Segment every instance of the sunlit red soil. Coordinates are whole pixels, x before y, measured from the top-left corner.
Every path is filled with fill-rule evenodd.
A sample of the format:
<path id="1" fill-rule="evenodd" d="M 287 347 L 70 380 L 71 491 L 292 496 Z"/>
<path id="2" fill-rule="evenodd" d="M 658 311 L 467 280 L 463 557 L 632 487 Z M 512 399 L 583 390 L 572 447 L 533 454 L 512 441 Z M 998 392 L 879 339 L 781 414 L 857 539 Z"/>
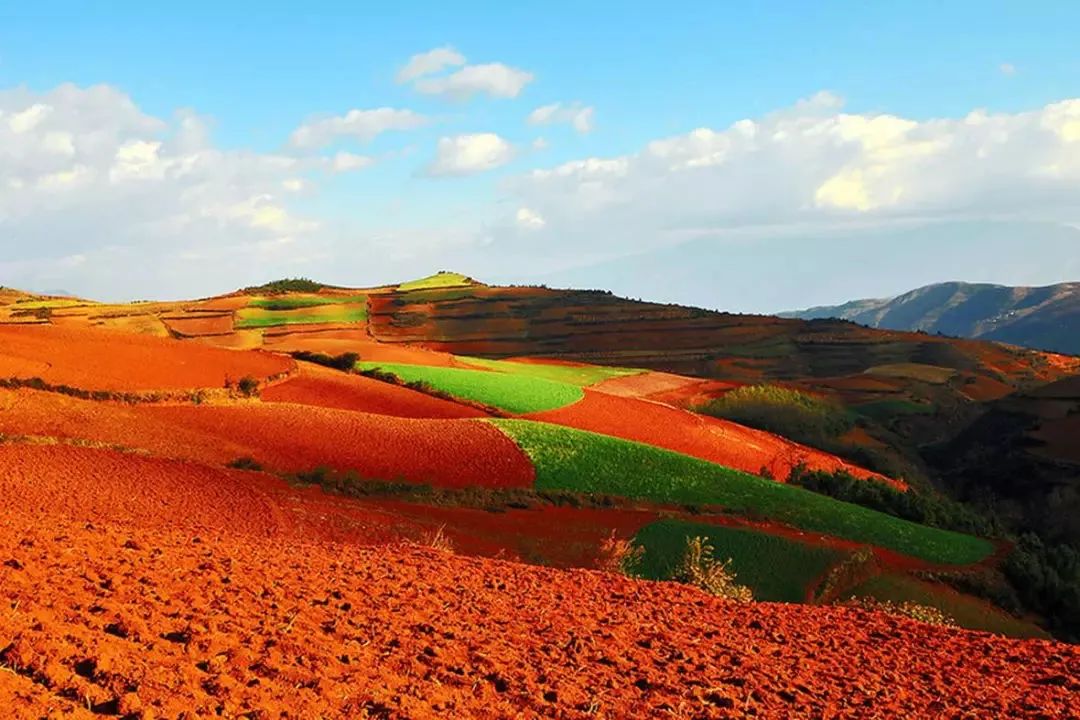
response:
<path id="1" fill-rule="evenodd" d="M 884 478 L 827 453 L 791 442 L 772 434 L 720 419 L 700 415 L 652 401 L 617 396 L 586 389 L 584 399 L 569 406 L 528 416 L 533 419 L 565 425 L 650 444 L 756 474 L 766 470 L 770 476 L 783 481 L 797 465 L 804 465 L 809 469 L 829 472 L 844 470 L 857 477 L 884 480 Z M 899 481 L 890 481 L 898 487 L 907 487 Z"/>
<path id="2" fill-rule="evenodd" d="M 47 326 L 0 326 L 0 377 L 37 375 L 54 384 L 66 384 L 90 390 L 140 391 L 207 388 L 222 388 L 227 380 L 237 381 L 246 375 L 263 379 L 290 371 L 296 365 L 290 358 L 261 352 L 237 353 L 185 342 L 125 332 L 90 329 L 86 330 Z"/>
<path id="3" fill-rule="evenodd" d="M 194 505 L 221 499 L 195 488 L 185 506 L 199 522 L 160 510 L 162 474 L 147 474 L 146 508 L 112 516 L 109 497 L 130 490 L 117 466 L 93 484 L 107 501 L 84 509 L 73 503 L 26 505 L 20 493 L 0 495 L 0 695 L 8 718 L 237 716 L 302 718 L 585 717 L 1068 717 L 1079 688 L 1080 651 L 1068 646 L 949 630 L 857 610 L 763 604 L 735 605 L 678 585 L 633 581 L 589 571 L 565 571 L 459 556 L 412 546 L 365 547 L 300 538 L 288 524 L 276 525 L 263 497 L 237 489 L 218 526 L 198 526 L 215 512 Z M 42 498 L 71 493 L 73 477 L 46 472 Z M 256 519 L 240 523 L 232 513 L 246 511 Z"/>

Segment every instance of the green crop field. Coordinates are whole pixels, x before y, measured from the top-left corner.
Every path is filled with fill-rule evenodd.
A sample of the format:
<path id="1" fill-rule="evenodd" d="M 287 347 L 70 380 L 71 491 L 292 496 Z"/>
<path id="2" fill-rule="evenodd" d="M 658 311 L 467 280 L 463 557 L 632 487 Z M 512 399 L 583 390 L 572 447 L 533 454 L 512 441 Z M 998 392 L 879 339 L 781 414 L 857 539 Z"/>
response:
<path id="1" fill-rule="evenodd" d="M 548 380 L 580 386 L 589 386 L 612 378 L 638 374 L 645 371 L 636 369 L 599 366 L 589 366 L 579 367 L 567 365 L 527 363 L 499 360 L 493 360 L 464 356 L 460 358 L 472 365 L 510 374 Z"/>
<path id="2" fill-rule="evenodd" d="M 341 304 L 355 304 L 366 303 L 367 298 L 363 295 L 338 297 L 324 296 L 288 296 L 254 299 L 249 303 L 249 307 L 254 307 L 268 310 L 281 311 Z"/>
<path id="3" fill-rule="evenodd" d="M 722 562 L 730 559 L 730 569 L 734 571 L 739 583 L 749 586 L 753 591 L 755 599 L 768 601 L 803 602 L 811 585 L 821 578 L 828 569 L 845 557 L 845 553 L 833 549 L 812 545 L 754 530 L 669 519 L 652 523 L 640 530 L 633 540 L 646 551 L 639 569 L 644 577 L 657 580 L 670 579 L 685 549 L 687 539 L 696 536 L 707 537 L 714 549 L 714 557 Z"/>
<path id="4" fill-rule="evenodd" d="M 446 272 L 440 272 L 424 278 L 400 284 L 397 289 L 403 292 L 414 290 L 467 286 L 473 284 L 468 277 L 460 273 Z"/>
<path id="5" fill-rule="evenodd" d="M 1013 617 L 983 601 L 910 577 L 899 575 L 880 575 L 863 582 L 846 594 L 853 597 L 869 597 L 882 601 L 890 601 L 896 603 L 909 602 L 936 607 L 950 616 L 962 627 L 975 630 L 982 630 L 1019 638 L 1049 638 L 1048 634 L 1032 623 Z"/>
<path id="6" fill-rule="evenodd" d="M 376 369 L 393 374 L 407 382 L 424 382 L 436 389 L 455 397 L 476 402 L 516 414 L 524 414 L 554 409 L 579 401 L 585 395 L 579 386 L 538 378 L 491 371 L 392 363 L 360 362 L 357 367 L 361 369 Z"/>
<path id="7" fill-rule="evenodd" d="M 297 324 L 328 324 L 364 322 L 367 318 L 367 305 L 342 305 L 330 313 L 320 309 L 315 312 L 304 312 L 313 308 L 300 308 L 296 310 L 267 310 L 260 308 L 245 309 L 238 311 L 235 326 L 238 329 L 263 328 Z"/>
<path id="8" fill-rule="evenodd" d="M 537 472 L 536 487 L 645 499 L 656 502 L 678 504 L 717 505 L 736 513 L 769 518 L 792 526 L 878 546 L 933 562 L 970 565 L 990 555 L 994 545 L 980 538 L 923 526 L 860 506 L 649 445 L 555 425 L 525 420 L 498 419 L 492 421 L 518 443 L 533 461 Z"/>

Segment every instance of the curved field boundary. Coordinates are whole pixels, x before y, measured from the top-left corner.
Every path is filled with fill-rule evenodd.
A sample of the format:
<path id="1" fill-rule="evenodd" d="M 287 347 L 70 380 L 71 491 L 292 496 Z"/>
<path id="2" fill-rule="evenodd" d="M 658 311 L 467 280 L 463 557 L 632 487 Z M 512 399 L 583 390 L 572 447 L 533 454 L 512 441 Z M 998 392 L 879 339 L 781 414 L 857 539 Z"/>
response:
<path id="1" fill-rule="evenodd" d="M 323 304 L 319 306 L 300 307 L 296 309 L 278 310 L 269 310 L 256 307 L 237 310 L 234 325 L 236 329 L 266 328 L 290 325 L 350 324 L 367 321 L 367 304 Z"/>
<path id="2" fill-rule="evenodd" d="M 645 550 L 639 570 L 645 578 L 660 580 L 671 579 L 685 550 L 688 539 L 697 536 L 707 538 L 714 549 L 714 558 L 719 561 L 730 561 L 730 569 L 736 574 L 736 581 L 751 588 L 755 599 L 763 601 L 803 602 L 819 579 L 828 569 L 849 555 L 842 550 L 798 541 L 756 530 L 682 520 L 664 519 L 649 524 L 637 532 L 634 542 Z"/>
<path id="3" fill-rule="evenodd" d="M 536 378 L 585 387 L 616 378 L 636 375 L 646 372 L 638 369 L 609 367 L 583 364 L 545 362 L 533 362 L 510 360 L 493 360 L 468 356 L 460 356 L 461 360 L 469 365 L 519 376 Z"/>
<path id="4" fill-rule="evenodd" d="M 533 413 L 562 407 L 580 401 L 584 396 L 583 390 L 575 385 L 524 375 L 460 368 L 435 367 L 394 363 L 360 362 L 357 367 L 364 370 L 378 370 L 391 373 L 403 381 L 427 383 L 435 389 L 452 396 L 515 414 Z"/>
<path id="5" fill-rule="evenodd" d="M 482 410 L 388 383 L 307 363 L 301 363 L 298 375 L 263 391 L 260 396 L 264 401 L 293 403 L 403 417 L 420 418 L 463 418 L 488 416 Z"/>
<path id="6" fill-rule="evenodd" d="M 740 514 L 767 517 L 793 526 L 885 548 L 932 562 L 962 565 L 977 563 L 995 551 L 991 542 L 962 534 L 923 526 L 862 507 L 660 448 L 585 431 L 526 420 L 493 419 L 489 421 L 512 437 L 532 460 L 536 468 L 536 486 L 541 489 L 557 489 L 640 498 L 662 503 L 716 505 Z"/>
<path id="7" fill-rule="evenodd" d="M 556 410 L 533 414 L 528 418 L 590 431 L 656 446 L 754 474 L 768 473 L 770 477 L 784 481 L 794 468 L 801 465 L 812 471 L 834 472 L 845 471 L 858 478 L 885 482 L 900 490 L 906 490 L 906 485 L 856 466 L 828 453 L 804 446 L 773 434 L 721 419 L 701 415 L 649 400 L 616 396 L 586 388 L 583 401 Z"/>

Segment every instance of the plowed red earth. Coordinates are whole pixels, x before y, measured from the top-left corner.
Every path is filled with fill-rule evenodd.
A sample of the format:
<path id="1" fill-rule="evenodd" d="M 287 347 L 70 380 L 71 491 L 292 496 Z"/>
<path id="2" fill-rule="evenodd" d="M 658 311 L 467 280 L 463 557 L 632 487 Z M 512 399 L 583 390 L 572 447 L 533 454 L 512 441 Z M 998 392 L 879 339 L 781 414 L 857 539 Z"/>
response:
<path id="1" fill-rule="evenodd" d="M 298 375 L 263 391 L 262 397 L 265 401 L 286 402 L 403 417 L 424 418 L 452 418 L 483 417 L 487 414 L 478 409 L 424 394 L 402 387 L 364 377 L 304 363 L 300 367 Z"/>
<path id="2" fill-rule="evenodd" d="M 248 717 L 265 718 L 598 718 L 677 717 L 852 718 L 887 717 L 1060 718 L 1073 716 L 1079 685 L 1080 649 L 1045 641 L 1015 641 L 848 609 L 762 604 L 736 605 L 675 584 L 642 582 L 588 571 L 563 571 L 454 555 L 405 545 L 375 547 L 305 541 L 286 529 L 267 539 L 260 523 L 234 525 L 233 510 L 264 515 L 264 499 L 239 491 L 216 529 L 190 527 L 183 516 L 154 506 L 174 494 L 166 472 L 116 479 L 133 469 L 115 466 L 84 487 L 77 474 L 42 472 L 31 497 L 79 496 L 91 505 L 27 503 L 22 492 L 0 494 L 0 697 L 7 718 L 124 716 L 134 718 Z M 190 492 L 185 508 L 199 517 L 213 518 L 217 496 L 202 492 Z M 118 516 L 109 509 L 116 497 L 134 494 Z M 129 493 L 138 481 L 150 492 Z"/>
<path id="3" fill-rule="evenodd" d="M 227 378 L 236 381 L 245 376 L 265 378 L 289 371 L 295 364 L 290 358 L 262 352 L 231 352 L 198 344 L 115 331 L 46 326 L 0 326 L 0 377 L 21 376 L 31 372 L 54 384 L 65 384 L 90 390 L 139 391 L 223 387 Z"/>
<path id="4" fill-rule="evenodd" d="M 720 419 L 703 416 L 656 402 L 618 396 L 586 389 L 582 400 L 569 406 L 528 416 L 533 419 L 584 429 L 653 445 L 756 474 L 765 469 L 777 480 L 785 480 L 793 468 L 801 464 L 809 469 L 830 472 L 844 470 L 859 478 L 871 478 L 889 482 L 900 488 L 907 488 L 903 483 L 884 478 L 827 453 L 803 446 L 772 434 Z"/>
<path id="5" fill-rule="evenodd" d="M 282 329 L 268 330 L 264 336 L 265 348 L 278 352 L 304 351 L 325 353 L 334 355 L 346 352 L 358 352 L 363 360 L 371 361 L 414 364 L 442 367 L 459 366 L 453 355 L 410 345 L 398 345 L 381 343 L 372 339 L 366 330 L 348 326 L 336 329 L 327 329 L 323 326 L 314 326 L 307 332 L 299 331 L 296 325 Z"/>
<path id="6" fill-rule="evenodd" d="M 353 470 L 367 478 L 385 480 L 401 479 L 444 487 L 531 487 L 534 479 L 533 465 L 515 443 L 491 424 L 471 419 L 411 419 L 292 404 L 251 402 L 224 406 L 202 405 L 129 405 L 83 401 L 51 393 L 23 390 L 18 392 L 0 391 L 0 433 L 87 440 L 149 451 L 156 455 L 221 465 L 241 457 L 251 457 L 274 471 L 307 471 L 323 466 L 339 470 Z"/>

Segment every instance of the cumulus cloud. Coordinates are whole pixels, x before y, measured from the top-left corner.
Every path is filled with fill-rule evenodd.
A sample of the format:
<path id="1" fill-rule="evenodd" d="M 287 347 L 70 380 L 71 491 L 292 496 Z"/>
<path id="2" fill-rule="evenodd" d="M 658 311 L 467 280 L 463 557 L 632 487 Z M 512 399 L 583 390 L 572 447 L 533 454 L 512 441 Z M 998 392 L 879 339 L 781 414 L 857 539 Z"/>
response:
<path id="1" fill-rule="evenodd" d="M 449 45 L 413 55 L 407 63 L 397 73 L 396 79 L 399 84 L 410 82 L 417 78 L 439 72 L 448 67 L 464 66 L 466 58 Z"/>
<path id="2" fill-rule="evenodd" d="M 5 252 L 0 260 L 0 273 L 10 285 L 18 282 L 47 283 L 52 276 L 72 273 L 76 259 L 80 277 L 114 291 L 117 284 L 132 287 L 145 280 L 151 290 L 164 275 L 182 277 L 186 284 L 210 271 L 207 266 L 192 267 L 184 257 L 221 257 L 223 252 L 246 258 L 249 265 L 271 260 L 286 246 L 299 247 L 320 227 L 318 222 L 292 214 L 283 197 L 304 187 L 296 175 L 302 161 L 282 155 L 220 150 L 209 143 L 205 123 L 192 113 L 180 113 L 170 122 L 142 113 L 127 96 L 112 87 L 63 85 L 44 94 L 23 88 L 0 92 L 0 235 Z"/>
<path id="3" fill-rule="evenodd" d="M 594 108 L 590 106 L 584 106 L 580 103 L 565 105 L 559 102 L 539 107 L 532 111 L 526 120 L 530 125 L 570 124 L 578 133 L 589 133 L 593 127 Z"/>
<path id="4" fill-rule="evenodd" d="M 518 207 L 524 207 L 546 220 L 542 230 L 519 239 L 547 259 L 586 248 L 601 256 L 624 254 L 698 237 L 766 234 L 780 227 L 827 228 L 847 224 L 882 224 L 967 218 L 1029 218 L 1048 222 L 1077 223 L 1080 213 L 1080 99 L 1057 102 L 1034 111 L 1008 114 L 976 110 L 963 117 L 919 121 L 884 113 L 844 113 L 839 97 L 824 93 L 758 119 L 743 119 L 725 128 L 703 128 L 648 143 L 636 152 L 620 156 L 583 158 L 508 180 L 504 189 Z M 512 214 L 496 233 L 496 239 L 512 247 L 524 225 Z"/>
<path id="5" fill-rule="evenodd" d="M 499 135 L 492 133 L 475 133 L 441 138 L 438 143 L 435 158 L 426 171 L 429 176 L 452 176 L 469 175 L 494 169 L 507 163 L 512 159 L 514 152 L 513 146 Z"/>
<path id="6" fill-rule="evenodd" d="M 324 147 L 333 143 L 341 138 L 349 138 L 363 142 L 369 142 L 379 135 L 389 131 L 405 131 L 422 127 L 429 122 L 428 118 L 411 110 L 386 107 L 372 109 L 352 109 L 344 115 L 310 120 L 294 130 L 290 137 L 290 144 L 296 149 L 311 149 Z"/>
<path id="7" fill-rule="evenodd" d="M 415 55 L 398 71 L 397 78 L 398 83 L 412 83 L 413 88 L 423 94 L 437 96 L 450 100 L 461 101 L 467 100 L 476 95 L 486 95 L 493 98 L 515 98 L 535 78 L 531 73 L 498 62 L 466 65 L 466 58 L 451 47 L 442 47 Z M 431 77 L 449 67 L 461 68 L 446 75 Z"/>
<path id="8" fill-rule="evenodd" d="M 516 215 L 516 221 L 519 226 L 525 229 L 532 230 L 543 228 L 546 223 L 543 217 L 534 211 L 526 207 L 518 208 Z"/>

